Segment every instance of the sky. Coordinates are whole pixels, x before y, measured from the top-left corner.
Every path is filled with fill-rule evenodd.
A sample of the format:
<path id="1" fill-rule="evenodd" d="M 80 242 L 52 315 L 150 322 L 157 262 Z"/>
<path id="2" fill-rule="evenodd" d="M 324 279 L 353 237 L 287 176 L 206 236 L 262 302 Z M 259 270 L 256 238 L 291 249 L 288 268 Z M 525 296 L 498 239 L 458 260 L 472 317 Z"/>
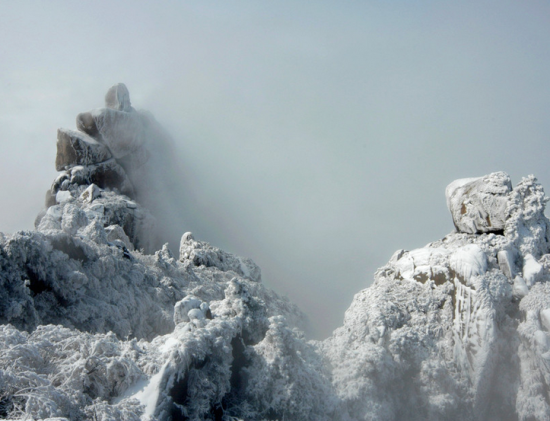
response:
<path id="1" fill-rule="evenodd" d="M 550 190 L 550 3 L 541 1 L 298 1 L 93 1 L 0 1 L 0 178 L 0 231 L 9 233 L 33 227 L 34 219 L 43 206 L 45 194 L 57 174 L 54 167 L 57 127 L 74 128 L 76 114 L 103 106 L 104 93 L 116 82 L 127 84 L 134 107 L 148 109 L 171 134 L 181 163 L 175 194 L 183 197 L 182 222 L 173 232 L 193 231 L 194 237 L 233 253 L 252 258 L 262 269 L 263 283 L 296 303 L 310 317 L 312 338 L 324 338 L 340 325 L 354 294 L 371 285 L 375 270 L 385 264 L 396 249 L 414 249 L 443 237 L 454 229 L 445 202 L 444 189 L 453 179 L 478 176 L 501 170 L 509 173 L 515 185 L 522 177 L 533 173 Z M 177 255 L 178 244 L 169 244 Z"/>

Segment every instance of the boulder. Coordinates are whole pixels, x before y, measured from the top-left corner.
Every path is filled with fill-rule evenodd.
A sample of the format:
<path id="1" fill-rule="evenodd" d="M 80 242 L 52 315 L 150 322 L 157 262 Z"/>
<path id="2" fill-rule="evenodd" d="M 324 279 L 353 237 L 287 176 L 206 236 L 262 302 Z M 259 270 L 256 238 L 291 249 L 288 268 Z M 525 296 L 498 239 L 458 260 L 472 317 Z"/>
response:
<path id="1" fill-rule="evenodd" d="M 77 115 L 76 120 L 76 126 L 78 130 L 91 136 L 95 138 L 99 133 L 93 117 L 91 112 L 84 112 Z"/>
<path id="2" fill-rule="evenodd" d="M 533 286 L 536 282 L 540 280 L 543 275 L 543 266 L 536 260 L 532 254 L 527 254 L 524 258 L 523 273 L 523 277 L 527 286 L 529 287 Z"/>
<path id="3" fill-rule="evenodd" d="M 91 203 L 93 200 L 100 196 L 101 192 L 101 191 L 98 186 L 94 185 L 96 184 L 91 184 L 90 186 L 83 191 L 79 197 L 83 202 Z"/>
<path id="4" fill-rule="evenodd" d="M 446 193 L 447 205 L 451 213 L 457 231 L 472 234 L 503 231 L 507 217 L 507 208 L 509 201 L 509 195 L 512 190 L 510 177 L 505 172 L 496 172 L 480 178 L 471 178 L 455 180 L 447 186 Z"/>
<path id="5" fill-rule="evenodd" d="M 111 154 L 106 146 L 98 142 L 87 134 L 81 132 L 60 128 L 57 133 L 57 152 L 55 165 L 58 172 L 79 165 L 90 165 L 103 162 L 111 158 Z"/>
<path id="6" fill-rule="evenodd" d="M 126 111 L 128 112 L 132 110 L 129 92 L 125 84 L 119 83 L 110 88 L 105 96 L 105 107 L 119 111 Z"/>

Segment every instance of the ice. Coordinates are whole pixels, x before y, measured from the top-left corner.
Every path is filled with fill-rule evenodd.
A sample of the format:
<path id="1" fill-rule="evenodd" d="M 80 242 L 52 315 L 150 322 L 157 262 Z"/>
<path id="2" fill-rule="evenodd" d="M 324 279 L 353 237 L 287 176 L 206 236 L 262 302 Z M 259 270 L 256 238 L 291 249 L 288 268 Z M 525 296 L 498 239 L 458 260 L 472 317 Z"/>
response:
<path id="1" fill-rule="evenodd" d="M 522 277 L 518 276 L 517 275 L 514 279 L 513 288 L 513 293 L 515 297 L 521 298 L 527 295 L 529 291 L 529 289 L 525 282 L 525 281 Z"/>
<path id="2" fill-rule="evenodd" d="M 153 375 L 150 380 L 139 384 L 140 388 L 131 397 L 139 400 L 141 404 L 145 406 L 145 411 L 144 415 L 151 417 L 153 416 L 155 411 L 160 392 L 161 381 L 168 363 L 166 363 L 157 374 Z"/>
<path id="3" fill-rule="evenodd" d="M 497 258 L 500 269 L 509 279 L 514 279 L 516 275 L 517 270 L 516 266 L 514 262 L 515 258 L 515 253 L 509 250 L 502 250 L 497 253 Z"/>
<path id="4" fill-rule="evenodd" d="M 508 216 L 507 209 L 510 199 L 509 193 L 512 189 L 510 178 L 506 173 L 496 172 L 483 177 L 456 180 L 447 186 L 446 191 L 447 205 L 451 213 L 455 226 L 459 232 L 469 233 L 496 232 L 503 230 Z"/>

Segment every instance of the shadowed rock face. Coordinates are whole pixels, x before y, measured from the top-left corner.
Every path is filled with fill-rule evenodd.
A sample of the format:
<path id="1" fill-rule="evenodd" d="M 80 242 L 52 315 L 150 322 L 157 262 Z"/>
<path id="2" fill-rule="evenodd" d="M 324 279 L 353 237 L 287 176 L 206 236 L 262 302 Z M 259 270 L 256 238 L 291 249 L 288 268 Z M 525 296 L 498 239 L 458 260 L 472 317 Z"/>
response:
<path id="1" fill-rule="evenodd" d="M 509 176 L 502 172 L 496 172 L 480 178 L 459 179 L 450 184 L 446 189 L 447 204 L 452 216 L 457 231 L 471 234 L 491 232 L 500 232 L 504 231 L 507 215 L 507 208 L 509 201 L 509 195 L 512 190 L 511 182 Z"/>
<path id="2" fill-rule="evenodd" d="M 84 133 L 72 130 L 64 129 L 58 129 L 58 134 L 56 162 L 56 170 L 61 171 L 79 165 L 85 166 L 92 165 L 106 161 L 112 157 L 112 155 L 106 146 L 98 142 L 90 136 Z"/>

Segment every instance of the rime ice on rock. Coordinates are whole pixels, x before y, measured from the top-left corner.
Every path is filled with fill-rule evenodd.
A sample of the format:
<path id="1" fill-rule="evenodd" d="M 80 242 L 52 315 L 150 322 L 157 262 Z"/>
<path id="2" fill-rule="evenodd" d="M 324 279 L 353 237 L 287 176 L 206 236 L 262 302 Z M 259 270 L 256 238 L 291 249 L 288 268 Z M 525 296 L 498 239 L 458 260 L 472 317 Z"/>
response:
<path id="1" fill-rule="evenodd" d="M 77 131 L 65 129 L 58 129 L 56 169 L 63 172 L 54 182 L 46 197 L 46 207 L 69 202 L 76 198 L 91 205 L 98 197 L 100 190 L 112 191 L 133 198 L 140 195 L 140 191 L 136 189 L 134 181 L 139 181 L 140 188 L 145 189 L 149 188 L 140 171 L 147 172 L 144 166 L 150 157 L 145 145 L 154 141 L 157 132 L 162 131 L 150 113 L 137 111 L 131 106 L 129 92 L 124 84 L 117 84 L 110 88 L 105 97 L 105 108 L 96 109 L 90 112 L 81 113 L 77 117 Z M 113 208 L 123 210 L 115 203 L 105 215 L 105 225 L 120 224 L 130 242 L 135 246 L 150 251 L 159 245 L 149 229 L 153 225 L 151 216 L 148 211 L 135 205 L 126 210 L 112 212 Z M 104 195 L 103 199 L 98 202 L 105 203 L 108 199 L 108 195 Z M 40 227 L 40 218 L 35 225 Z"/>
<path id="2" fill-rule="evenodd" d="M 111 158 L 112 156 L 108 148 L 91 137 L 83 133 L 77 131 L 64 129 L 58 129 L 58 136 L 56 162 L 56 170 L 61 171 L 79 165 L 85 166 L 103 162 Z"/>
<path id="3" fill-rule="evenodd" d="M 524 178 L 513 190 L 508 176 L 502 172 L 475 179 L 458 180 L 450 184 L 445 194 L 457 231 L 423 248 L 410 251 L 400 250 L 393 255 L 388 264 L 377 271 L 373 285 L 357 294 L 345 315 L 344 325 L 320 346 L 332 370 L 333 384 L 350 420 L 450 420 L 461 419 L 484 420 L 550 420 L 550 407 L 546 395 L 550 380 L 550 267 L 548 219 L 544 216 L 545 198 L 542 188 L 532 176 Z"/>
<path id="4" fill-rule="evenodd" d="M 180 262 L 190 261 L 194 266 L 216 267 L 223 271 L 232 271 L 237 274 L 256 282 L 261 282 L 261 270 L 251 259 L 239 257 L 230 254 L 205 242 L 195 240 L 191 232 L 187 232 L 182 235 L 180 246 Z"/>
<path id="5" fill-rule="evenodd" d="M 447 205 L 452 215 L 453 221 L 458 231 L 472 234 L 486 232 L 498 232 L 504 229 L 507 216 L 507 208 L 509 201 L 509 194 L 512 189 L 509 176 L 501 171 L 483 177 L 477 178 L 460 179 L 453 182 L 446 188 Z"/>

